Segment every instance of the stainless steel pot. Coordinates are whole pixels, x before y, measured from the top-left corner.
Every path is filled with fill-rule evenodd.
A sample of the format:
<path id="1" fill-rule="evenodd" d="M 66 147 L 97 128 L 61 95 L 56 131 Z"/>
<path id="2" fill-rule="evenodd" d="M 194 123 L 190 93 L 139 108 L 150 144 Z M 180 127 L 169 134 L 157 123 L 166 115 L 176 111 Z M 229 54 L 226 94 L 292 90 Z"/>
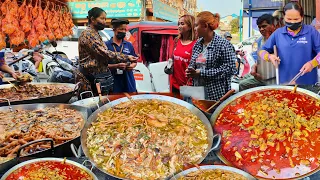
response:
<path id="1" fill-rule="evenodd" d="M 86 91 L 81 93 L 80 92 L 80 96 L 81 100 L 77 101 L 72 103 L 72 105 L 76 105 L 80 106 L 85 107 L 88 109 L 88 113 L 89 115 L 91 114 L 99 108 L 103 106 L 105 104 L 110 102 L 108 96 L 101 96 L 101 100 L 100 97 L 94 97 L 93 92 L 91 91 Z M 91 94 L 91 97 L 89 98 L 83 99 L 83 94 Z"/>
<path id="2" fill-rule="evenodd" d="M 68 103 L 69 101 L 75 93 L 76 92 L 77 92 L 79 88 L 79 84 L 60 83 L 31 83 L 29 84 L 36 85 L 63 85 L 71 88 L 73 90 L 67 93 L 54 96 L 45 97 L 36 99 L 23 100 L 19 101 L 11 101 L 11 103 L 12 105 L 25 104 L 46 103 Z M 9 84 L 5 85 L 1 85 L 0 88 L 0 89 L 4 89 L 13 87 L 13 85 Z M 5 102 L 1 102 L 0 105 L 1 106 L 6 106 L 9 104 Z"/>
<path id="3" fill-rule="evenodd" d="M 27 161 L 26 161 L 15 166 L 8 171 L 2 176 L 1 180 L 4 180 L 16 170 L 25 166 L 27 166 L 34 163 L 43 162 L 63 162 L 64 160 L 65 159 L 60 158 L 37 158 L 39 159 L 35 159 Z M 94 173 L 84 166 L 76 162 L 69 160 L 65 160 L 65 162 L 65 163 L 73 165 L 83 170 L 91 176 L 94 180 L 98 180 Z"/>
<path id="4" fill-rule="evenodd" d="M 218 150 L 221 138 L 222 137 L 218 134 L 213 134 L 213 131 L 209 121 L 207 118 L 199 109 L 192 105 L 182 100 L 171 97 L 160 95 L 134 95 L 136 96 L 132 96 L 132 100 L 158 99 L 159 100 L 168 101 L 185 107 L 188 109 L 195 115 L 200 119 L 205 126 L 207 130 L 208 143 L 209 145 L 205 153 L 201 159 L 196 163 L 199 164 L 205 159 L 209 152 Z M 92 157 L 89 153 L 86 143 L 87 141 L 87 131 L 91 126 L 92 122 L 96 121 L 98 114 L 123 102 L 126 102 L 130 100 L 126 97 L 120 99 L 118 99 L 107 104 L 100 108 L 91 115 L 85 125 L 81 133 L 81 143 L 84 154 L 88 157 L 93 164 L 95 166 L 101 171 L 111 176 L 116 178 L 123 179 L 107 172 L 102 168 L 97 166 Z"/>
<path id="5" fill-rule="evenodd" d="M 171 178 L 171 180 L 175 180 L 185 176 L 192 172 L 194 172 L 202 170 L 212 170 L 217 169 L 224 170 L 232 172 L 239 174 L 243 176 L 249 180 L 255 180 L 255 178 L 249 174 L 243 171 L 236 168 L 231 167 L 222 165 L 205 165 L 207 166 L 202 166 L 191 168 L 177 174 Z"/>
<path id="6" fill-rule="evenodd" d="M 53 147 L 53 140 L 50 138 L 41 139 L 30 142 L 20 147 L 18 151 L 18 157 L 2 163 L 0 163 L 0 172 L 3 172 L 7 170 L 19 162 L 19 156 L 20 156 L 19 152 L 23 149 L 33 144 L 40 142 L 47 141 L 51 142 L 52 146 L 51 149 L 47 149 L 43 151 L 39 151 L 35 153 L 29 155 L 24 157 L 42 157 L 55 156 L 57 157 L 72 156 L 72 152 L 69 147 L 71 143 L 72 144 L 80 145 L 80 136 L 78 137 Z M 0 111 L 15 110 L 31 110 L 42 109 L 48 107 L 58 107 L 62 108 L 73 109 L 81 113 L 82 117 L 86 121 L 88 116 L 87 109 L 84 107 L 73 105 L 65 104 L 61 104 L 50 103 L 46 104 L 28 104 L 20 105 L 8 106 L 0 107 Z"/>
<path id="7" fill-rule="evenodd" d="M 232 96 L 219 105 L 213 114 L 210 120 L 212 126 L 213 128 L 216 122 L 216 121 L 220 115 L 220 114 L 225 107 L 231 103 L 235 101 L 239 98 L 248 94 L 264 90 L 286 90 L 293 91 L 295 87 L 291 86 L 282 86 L 274 85 L 272 86 L 263 86 L 250 89 L 240 92 Z M 301 88 L 298 87 L 296 90 L 298 92 L 312 97 L 319 100 L 320 99 L 320 95 L 317 94 L 308 90 Z M 216 154 L 221 161 L 227 165 L 232 166 L 233 166 L 221 153 L 220 151 L 217 151 Z M 302 176 L 296 177 L 292 179 L 301 179 L 305 177 L 307 177 L 319 171 L 320 169 L 320 167 L 318 167 L 318 168 L 311 172 Z"/>

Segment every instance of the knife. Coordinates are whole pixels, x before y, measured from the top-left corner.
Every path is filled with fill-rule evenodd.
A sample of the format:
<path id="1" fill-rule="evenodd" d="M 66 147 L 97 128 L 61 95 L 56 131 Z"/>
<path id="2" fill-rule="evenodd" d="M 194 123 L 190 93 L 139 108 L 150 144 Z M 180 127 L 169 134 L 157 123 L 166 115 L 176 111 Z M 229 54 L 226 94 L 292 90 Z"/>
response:
<path id="1" fill-rule="evenodd" d="M 279 79 L 279 63 L 278 63 L 275 68 L 276 72 L 276 84 L 279 85 L 280 84 Z M 278 57 L 277 48 L 275 44 L 273 47 L 274 51 L 274 55 Z"/>

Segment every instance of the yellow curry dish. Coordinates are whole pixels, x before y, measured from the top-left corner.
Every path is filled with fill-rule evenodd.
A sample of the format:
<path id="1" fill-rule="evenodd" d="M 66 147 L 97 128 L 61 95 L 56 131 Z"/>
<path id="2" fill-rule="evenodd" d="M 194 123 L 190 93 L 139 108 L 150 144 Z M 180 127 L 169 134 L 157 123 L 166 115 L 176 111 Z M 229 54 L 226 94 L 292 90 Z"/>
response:
<path id="1" fill-rule="evenodd" d="M 225 170 L 220 169 L 216 169 L 204 170 L 200 169 L 197 171 L 191 172 L 186 175 L 179 178 L 176 180 L 247 180 L 247 178 L 240 174 L 233 172 Z"/>
<path id="2" fill-rule="evenodd" d="M 208 131 L 202 121 L 188 109 L 180 105 L 166 101 L 158 100 L 134 100 L 121 103 L 99 114 L 97 120 L 93 122 L 87 131 L 87 137 L 86 144 L 91 157 L 98 167 L 111 174 L 120 178 L 135 179 L 163 179 L 183 170 L 184 165 L 196 164 L 204 157 L 209 145 L 208 140 Z"/>

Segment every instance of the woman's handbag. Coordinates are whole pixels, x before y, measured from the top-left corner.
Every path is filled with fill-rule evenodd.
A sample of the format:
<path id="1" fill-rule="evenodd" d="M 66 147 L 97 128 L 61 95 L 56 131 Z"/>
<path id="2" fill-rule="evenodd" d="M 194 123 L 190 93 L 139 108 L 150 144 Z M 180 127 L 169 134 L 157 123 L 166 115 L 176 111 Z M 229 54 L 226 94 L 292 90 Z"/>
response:
<path id="1" fill-rule="evenodd" d="M 174 60 L 174 50 L 176 49 L 177 43 L 179 39 L 177 38 L 175 38 L 174 42 L 174 46 L 171 58 L 168 59 L 168 64 L 165 66 L 164 71 L 165 73 L 169 75 L 172 74 L 173 74 L 173 70 L 174 62 L 173 64 Z"/>
<path id="2" fill-rule="evenodd" d="M 107 94 L 113 89 L 114 79 L 111 73 L 111 71 L 109 71 L 107 72 L 94 75 L 94 84 L 99 83 L 100 83 L 101 89 L 102 94 Z"/>
<path id="3" fill-rule="evenodd" d="M 170 58 L 168 61 L 168 63 L 165 67 L 164 72 L 169 75 L 172 74 L 173 74 L 173 60 Z"/>

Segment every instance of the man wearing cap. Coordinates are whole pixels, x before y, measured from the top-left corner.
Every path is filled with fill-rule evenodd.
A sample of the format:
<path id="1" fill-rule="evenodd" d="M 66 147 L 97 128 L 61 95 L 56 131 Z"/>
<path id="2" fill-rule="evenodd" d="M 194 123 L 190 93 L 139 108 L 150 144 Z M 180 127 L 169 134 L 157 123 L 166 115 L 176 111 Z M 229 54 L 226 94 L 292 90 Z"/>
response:
<path id="1" fill-rule="evenodd" d="M 137 63 L 131 63 L 129 60 L 127 63 L 109 64 L 108 67 L 111 71 L 114 78 L 114 82 L 113 91 L 115 93 L 132 92 L 136 92 L 136 85 L 132 70 L 136 67 Z M 114 37 L 112 38 L 108 41 L 106 43 L 107 48 L 112 51 L 125 54 L 127 55 L 131 55 L 137 57 L 134 50 L 133 45 L 129 42 L 124 40 L 125 36 L 126 36 L 127 24 L 129 24 L 129 21 L 125 19 L 112 19 L 111 24 L 113 28 L 114 33 Z"/>
<path id="2" fill-rule="evenodd" d="M 231 33 L 227 32 L 224 34 L 225 39 L 228 39 L 226 40 L 231 41 L 232 40 L 232 36 Z"/>

